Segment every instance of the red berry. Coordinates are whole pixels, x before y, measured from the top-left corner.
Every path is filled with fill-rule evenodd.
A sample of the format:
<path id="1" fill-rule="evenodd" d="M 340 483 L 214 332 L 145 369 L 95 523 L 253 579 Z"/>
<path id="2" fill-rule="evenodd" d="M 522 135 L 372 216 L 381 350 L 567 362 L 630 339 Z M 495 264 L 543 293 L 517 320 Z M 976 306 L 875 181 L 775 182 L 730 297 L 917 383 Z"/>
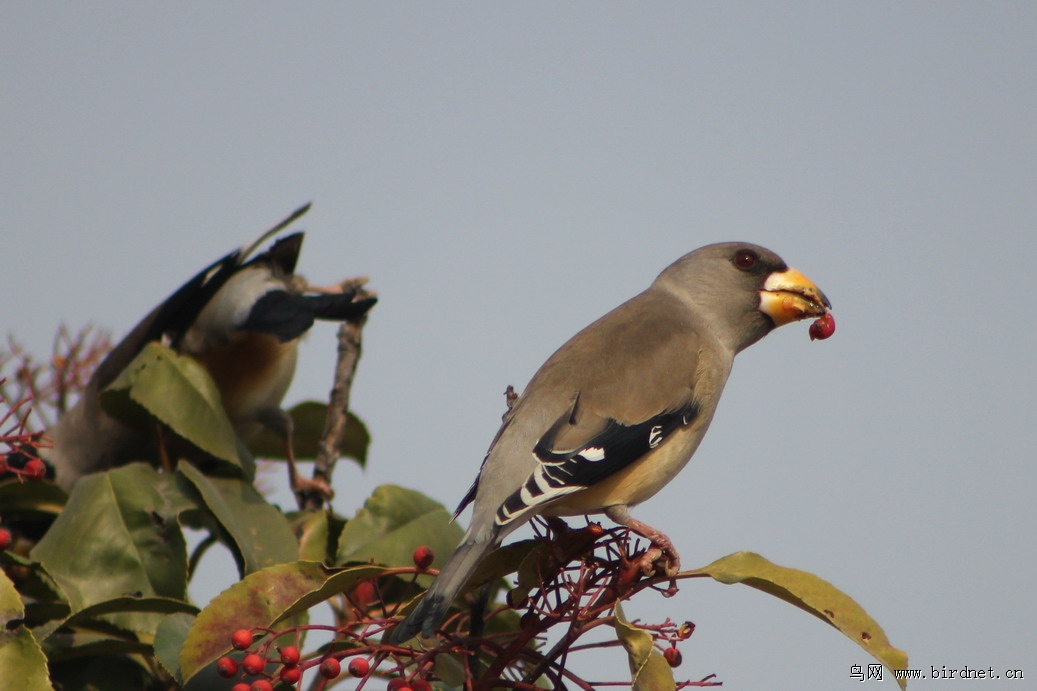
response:
<path id="1" fill-rule="evenodd" d="M 415 565 L 420 569 L 426 569 L 430 567 L 434 559 L 434 554 L 430 547 L 426 545 L 421 545 L 413 552 L 413 560 Z"/>
<path id="2" fill-rule="evenodd" d="M 0 456 L 0 475 L 7 473 L 9 469 L 9 467 L 6 456 Z"/>
<path id="3" fill-rule="evenodd" d="M 239 682 L 232 687 L 231 691 L 250 691 L 250 684 L 243 682 Z"/>
<path id="4" fill-rule="evenodd" d="M 350 675 L 357 678 L 361 678 L 368 675 L 370 668 L 369 661 L 365 658 L 355 657 L 348 663 L 348 671 Z"/>
<path id="5" fill-rule="evenodd" d="M 4 551 L 8 549 L 13 542 L 13 538 L 11 533 L 6 529 L 0 527 L 0 551 Z"/>
<path id="6" fill-rule="evenodd" d="M 250 687 L 250 691 L 273 691 L 273 686 L 268 680 L 264 679 L 260 679 L 253 682 Z"/>
<path id="7" fill-rule="evenodd" d="M 809 333 L 811 340 L 823 340 L 830 337 L 834 334 L 836 326 L 834 318 L 828 311 L 826 313 L 813 322 L 809 329 Z"/>
<path id="8" fill-rule="evenodd" d="M 369 580 L 362 581 L 355 586 L 352 596 L 353 602 L 357 605 L 363 607 L 377 599 L 377 591 L 373 582 Z"/>
<path id="9" fill-rule="evenodd" d="M 669 647 L 664 652 L 664 657 L 667 663 L 673 668 L 678 667 L 682 662 L 682 656 L 679 650 L 675 647 Z"/>
<path id="10" fill-rule="evenodd" d="M 43 479 L 46 475 L 46 467 L 43 461 L 37 458 L 33 458 L 26 463 L 22 470 L 23 477 L 32 481 L 38 481 Z"/>
<path id="11" fill-rule="evenodd" d="M 231 638 L 232 646 L 238 650 L 246 650 L 251 646 L 253 639 L 251 631 L 247 629 L 240 629 L 233 632 Z"/>
<path id="12" fill-rule="evenodd" d="M 600 523 L 593 522 L 589 524 L 586 529 L 589 535 L 596 538 L 601 536 L 606 532 Z"/>
<path id="13" fill-rule="evenodd" d="M 224 678 L 232 678 L 238 673 L 238 663 L 233 659 L 229 657 L 222 657 L 217 662 L 216 668 L 219 675 Z"/>
<path id="14" fill-rule="evenodd" d="M 412 690 L 406 681 L 401 676 L 390 680 L 387 686 L 387 691 L 412 691 Z"/>
<path id="15" fill-rule="evenodd" d="M 300 659 L 301 657 L 299 649 L 295 646 L 290 645 L 278 650 L 280 650 L 280 659 L 283 665 L 287 667 L 294 667 L 299 665 Z"/>
<path id="16" fill-rule="evenodd" d="M 320 663 L 319 672 L 322 677 L 326 679 L 333 679 L 339 676 L 341 669 L 340 662 L 334 658 L 326 658 Z"/>
<path id="17" fill-rule="evenodd" d="M 413 679 L 410 683 L 410 688 L 414 691 L 431 691 L 431 687 L 429 683 L 422 679 Z"/>
<path id="18" fill-rule="evenodd" d="M 283 667 L 279 675 L 280 680 L 288 684 L 295 684 L 299 682 L 303 671 L 297 666 L 291 667 Z"/>
<path id="19" fill-rule="evenodd" d="M 246 672 L 251 675 L 255 675 L 260 673 L 265 669 L 266 663 L 264 659 L 259 655 L 255 653 L 247 654 L 242 661 L 242 666 Z"/>

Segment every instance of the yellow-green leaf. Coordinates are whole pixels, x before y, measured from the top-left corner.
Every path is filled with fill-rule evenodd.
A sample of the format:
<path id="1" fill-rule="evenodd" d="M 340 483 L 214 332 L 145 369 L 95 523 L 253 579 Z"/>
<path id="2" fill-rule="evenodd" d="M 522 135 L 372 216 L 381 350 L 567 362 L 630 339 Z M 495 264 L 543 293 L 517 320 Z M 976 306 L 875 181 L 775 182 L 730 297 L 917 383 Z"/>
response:
<path id="1" fill-rule="evenodd" d="M 614 612 L 614 624 L 618 639 L 627 652 L 633 691 L 666 691 L 675 689 L 676 685 L 671 668 L 664 658 L 655 647 L 652 636 L 645 631 L 632 625 L 625 619 L 621 605 L 617 603 Z"/>
<path id="2" fill-rule="evenodd" d="M 4 688 L 19 689 L 19 691 L 52 691 L 53 688 L 49 680 L 47 660 L 33 634 L 22 622 L 24 615 L 24 607 L 21 599 L 13 584 L 1 570 L 0 573 L 0 678 L 4 683 Z"/>
<path id="3" fill-rule="evenodd" d="M 221 593 L 209 603 L 195 619 L 180 654 L 180 670 L 185 682 L 230 649 L 230 636 L 237 628 L 270 627 L 354 586 L 360 581 L 376 577 L 384 573 L 385 568 L 371 565 L 339 569 L 329 568 L 314 562 L 293 562 L 268 567 L 250 575 Z"/>
<path id="4" fill-rule="evenodd" d="M 906 669 L 908 661 L 906 653 L 892 646 L 881 626 L 871 618 L 863 608 L 847 595 L 828 582 L 811 573 L 777 565 L 752 552 L 738 552 L 722 558 L 705 567 L 681 574 L 685 576 L 707 575 L 724 584 L 741 583 L 770 594 L 798 607 L 836 628 L 891 670 Z M 906 680 L 898 679 L 901 688 L 906 688 Z"/>

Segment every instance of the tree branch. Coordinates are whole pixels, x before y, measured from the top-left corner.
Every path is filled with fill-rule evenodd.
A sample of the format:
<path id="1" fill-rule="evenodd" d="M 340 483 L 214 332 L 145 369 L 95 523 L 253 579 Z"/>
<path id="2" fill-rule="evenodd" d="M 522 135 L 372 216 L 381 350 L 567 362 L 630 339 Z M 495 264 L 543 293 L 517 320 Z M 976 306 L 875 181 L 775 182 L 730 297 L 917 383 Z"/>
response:
<path id="1" fill-rule="evenodd" d="M 338 332 L 338 358 L 335 371 L 334 385 L 331 391 L 324 429 L 319 445 L 312 479 L 322 481 L 330 486 L 335 465 L 339 457 L 339 448 L 345 434 L 348 415 L 351 387 L 362 351 L 362 330 L 367 318 L 362 316 L 359 320 L 343 322 Z M 323 508 L 323 499 L 318 493 L 307 493 L 302 499 L 300 508 L 304 510 L 318 510 Z"/>

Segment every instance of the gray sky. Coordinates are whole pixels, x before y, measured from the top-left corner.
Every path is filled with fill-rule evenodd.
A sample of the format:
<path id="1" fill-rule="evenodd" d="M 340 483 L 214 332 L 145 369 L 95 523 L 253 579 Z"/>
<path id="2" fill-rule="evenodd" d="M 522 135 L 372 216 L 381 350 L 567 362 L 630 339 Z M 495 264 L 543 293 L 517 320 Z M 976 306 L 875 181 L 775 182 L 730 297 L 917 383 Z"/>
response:
<path id="1" fill-rule="evenodd" d="M 1037 5 L 1030 3 L 322 3 L 95 3 L 8 3 L 0 26 L 0 209 L 4 230 L 0 326 L 43 355 L 58 323 L 103 325 L 119 336 L 190 275 L 311 199 L 300 270 L 316 283 L 366 273 L 383 299 L 371 316 L 352 402 L 375 436 L 368 469 L 339 468 L 336 507 L 349 516 L 377 484 L 393 482 L 420 489 L 451 507 L 462 497 L 499 423 L 506 384 L 522 387 L 541 362 L 579 328 L 642 289 L 674 258 L 709 241 L 751 240 L 772 248 L 818 283 L 833 301 L 839 329 L 834 339 L 811 344 L 805 323 L 783 328 L 740 356 L 711 430 L 690 467 L 634 515 L 670 533 L 689 568 L 744 548 L 825 577 L 861 602 L 917 667 L 1020 669 L 1037 678 L 1033 593 L 1035 501 L 1032 275 L 1037 253 Z M 698 625 L 678 672 L 693 679 L 715 672 L 728 688 L 857 688 L 849 667 L 871 661 L 858 647 L 804 613 L 749 589 L 695 581 L 670 600 L 645 594 L 626 609 L 631 618 L 692 620 Z M 334 363 L 334 326 L 312 331 L 288 402 L 326 396 Z M 584 671 L 622 679 L 626 665 L 616 653 Z M 1004 679 L 984 686 L 1023 688 Z"/>

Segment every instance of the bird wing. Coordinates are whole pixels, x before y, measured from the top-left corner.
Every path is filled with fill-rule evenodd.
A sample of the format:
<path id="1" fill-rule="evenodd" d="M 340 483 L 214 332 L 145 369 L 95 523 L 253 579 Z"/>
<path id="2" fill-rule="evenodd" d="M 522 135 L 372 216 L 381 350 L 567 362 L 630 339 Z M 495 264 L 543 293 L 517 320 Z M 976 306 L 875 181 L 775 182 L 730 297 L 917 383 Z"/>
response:
<path id="1" fill-rule="evenodd" d="M 564 416 L 542 437 L 532 451 L 538 463 L 521 488 L 509 495 L 496 511 L 496 525 L 502 526 L 526 516 L 528 512 L 563 496 L 585 489 L 626 468 L 666 441 L 676 431 L 691 424 L 698 417 L 699 405 L 695 400 L 688 400 L 681 408 L 661 412 L 643 421 L 627 425 L 610 418 L 586 416 L 581 420 L 578 395 L 569 414 Z M 580 440 L 575 446 L 562 440 L 575 438 Z"/>
<path id="2" fill-rule="evenodd" d="M 308 211 L 310 205 L 306 204 L 248 244 L 212 263 L 186 282 L 147 315 L 109 354 L 95 372 L 91 380 L 93 389 L 100 392 L 117 377 L 147 343 L 158 340 L 168 334 L 174 346 L 212 298 L 243 265 L 262 243 L 288 226 Z M 286 266 L 288 274 L 293 269 L 303 235 L 298 233 L 283 238 L 273 245 L 269 251 L 256 257 L 251 263 L 263 261 L 269 256 L 279 266 Z"/>
<path id="3" fill-rule="evenodd" d="M 710 418 L 730 366 L 730 358 L 721 353 L 692 315 L 675 320 L 673 311 L 687 308 L 669 294 L 647 290 L 583 330 L 552 356 L 537 373 L 509 415 L 488 454 L 477 483 L 488 486 L 470 494 L 477 506 L 473 522 L 493 511 L 493 522 L 499 529 L 519 523 L 561 497 L 579 492 L 621 472 L 663 445 L 680 431 Z"/>

